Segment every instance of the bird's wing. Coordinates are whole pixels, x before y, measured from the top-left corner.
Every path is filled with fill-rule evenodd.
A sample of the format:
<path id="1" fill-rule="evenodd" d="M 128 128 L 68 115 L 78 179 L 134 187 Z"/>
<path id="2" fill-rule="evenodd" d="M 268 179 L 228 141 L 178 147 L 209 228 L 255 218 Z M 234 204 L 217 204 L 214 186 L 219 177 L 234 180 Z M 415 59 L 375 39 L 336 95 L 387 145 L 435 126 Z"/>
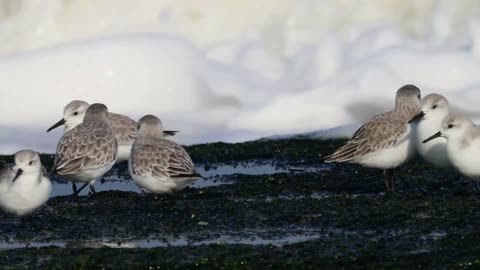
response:
<path id="1" fill-rule="evenodd" d="M 109 113 L 109 118 L 111 127 L 119 144 L 121 145 L 126 144 L 132 144 L 136 137 L 137 127 L 137 123 L 132 119 L 124 115 L 112 113 Z"/>
<path id="2" fill-rule="evenodd" d="M 163 139 L 158 141 L 154 144 L 148 144 L 140 147 L 132 153 L 132 160 L 133 172 L 138 175 L 150 175 L 158 177 L 196 177 L 200 176 L 196 172 L 192 160 L 184 148 L 174 142 Z"/>
<path id="3" fill-rule="evenodd" d="M 333 154 L 325 158 L 325 162 L 347 162 L 354 161 L 356 157 L 361 157 L 376 151 L 389 148 L 395 145 L 404 138 L 408 130 L 407 123 L 402 119 L 392 117 L 392 112 L 376 116 L 357 130 L 345 145 L 340 148 Z"/>
<path id="4" fill-rule="evenodd" d="M 116 160 L 117 143 L 111 131 L 104 128 L 93 128 L 85 129 L 84 126 L 79 126 L 64 134 L 57 147 L 57 152 L 54 164 L 54 168 L 59 175 L 65 175 L 78 173 L 88 168 L 95 168 Z"/>

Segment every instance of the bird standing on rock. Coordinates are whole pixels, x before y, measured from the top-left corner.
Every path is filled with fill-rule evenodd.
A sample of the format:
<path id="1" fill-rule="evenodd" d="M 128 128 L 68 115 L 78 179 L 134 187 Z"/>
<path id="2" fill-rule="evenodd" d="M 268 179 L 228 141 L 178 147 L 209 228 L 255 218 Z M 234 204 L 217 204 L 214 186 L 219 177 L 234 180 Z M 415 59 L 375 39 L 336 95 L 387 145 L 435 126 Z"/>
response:
<path id="1" fill-rule="evenodd" d="M 40 157 L 38 153 L 30 150 L 23 150 L 17 152 L 14 156 L 15 163 L 7 166 L 0 171 L 0 207 L 6 211 L 17 215 L 22 216 L 30 213 L 44 204 L 49 198 L 51 192 L 52 186 L 45 169 L 41 163 Z"/>
<path id="2" fill-rule="evenodd" d="M 348 141 L 345 145 L 340 148 L 333 154 L 325 158 L 325 162 L 345 162 L 358 164 L 368 167 L 380 169 L 384 170 L 386 189 L 391 192 L 395 192 L 395 186 L 392 169 L 396 168 L 414 156 L 416 152 L 413 138 L 415 134 L 414 128 L 409 125 L 409 121 L 420 112 L 421 108 L 420 104 L 421 96 L 420 90 L 415 85 L 406 85 L 397 90 L 395 101 L 395 109 L 391 111 L 377 115 L 358 129 Z"/>
<path id="3" fill-rule="evenodd" d="M 146 115 L 140 119 L 137 137 L 132 147 L 132 151 L 129 161 L 129 171 L 136 184 L 143 190 L 155 193 L 167 193 L 182 189 L 191 182 L 201 177 L 196 171 L 193 163 L 190 157 L 183 147 L 174 142 L 164 138 L 164 134 L 161 121 L 156 117 L 152 115 Z"/>
<path id="4" fill-rule="evenodd" d="M 58 143 L 53 170 L 59 175 L 76 182 L 81 182 L 85 183 L 79 190 L 73 185 L 74 196 L 79 194 L 87 184 L 90 184 L 90 193 L 95 194 L 94 183 L 96 179 L 100 178 L 112 168 L 116 161 L 117 157 L 117 141 L 109 122 L 108 117 L 108 108 L 103 104 L 96 103 L 88 107 L 82 123 L 65 133 Z"/>

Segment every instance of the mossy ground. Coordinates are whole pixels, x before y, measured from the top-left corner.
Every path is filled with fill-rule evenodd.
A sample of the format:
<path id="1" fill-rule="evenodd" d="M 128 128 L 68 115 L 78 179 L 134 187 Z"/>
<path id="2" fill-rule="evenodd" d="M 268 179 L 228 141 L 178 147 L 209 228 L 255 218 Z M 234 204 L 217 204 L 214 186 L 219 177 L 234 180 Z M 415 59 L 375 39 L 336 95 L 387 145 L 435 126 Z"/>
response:
<path id="1" fill-rule="evenodd" d="M 228 175 L 233 184 L 198 189 L 188 188 L 176 195 L 140 195 L 136 193 L 115 191 L 101 192 L 92 197 L 55 197 L 32 215 L 22 219 L 0 212 L 0 241 L 58 241 L 73 243 L 96 240 L 122 241 L 151 238 L 174 238 L 180 236 L 196 241 L 234 234 L 239 235 L 252 231 L 280 237 L 288 231 L 316 231 L 321 237 L 304 242 L 282 246 L 265 245 L 217 244 L 194 246 L 159 247 L 150 249 L 78 248 L 61 248 L 57 247 L 27 248 L 0 251 L 0 268 L 92 269 L 99 268 L 115 268 L 242 269 L 263 269 L 298 268 L 315 269 L 338 268 L 352 269 L 371 268 L 405 269 L 418 268 L 480 268 L 480 191 L 476 182 L 460 176 L 453 170 L 437 170 L 417 159 L 396 170 L 397 193 L 386 195 L 382 172 L 354 165 L 342 164 L 318 173 L 282 173 L 271 175 Z M 260 141 L 237 144 L 210 144 L 187 147 L 195 162 L 233 162 L 241 160 L 264 159 L 280 160 L 291 165 L 318 166 L 320 157 L 329 153 L 343 142 L 340 141 L 281 140 L 277 141 Z M 51 156 L 43 156 L 43 162 L 48 166 L 51 162 Z M 116 171 L 125 173 L 124 165 Z M 2 157 L 3 162 L 11 157 Z"/>

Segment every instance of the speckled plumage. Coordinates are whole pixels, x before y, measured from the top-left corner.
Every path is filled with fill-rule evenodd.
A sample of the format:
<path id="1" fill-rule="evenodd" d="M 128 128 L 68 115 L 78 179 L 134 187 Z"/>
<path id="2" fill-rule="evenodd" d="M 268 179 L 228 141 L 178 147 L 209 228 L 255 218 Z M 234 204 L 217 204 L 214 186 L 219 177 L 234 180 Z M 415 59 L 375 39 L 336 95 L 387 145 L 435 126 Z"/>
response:
<path id="1" fill-rule="evenodd" d="M 117 161 L 121 161 L 128 160 L 130 153 L 131 146 L 135 139 L 138 125 L 134 120 L 127 116 L 109 112 L 108 117 L 112 130 L 116 137 L 119 149 L 117 159 Z M 86 102 L 81 100 L 73 100 L 64 108 L 63 115 L 63 119 L 65 127 L 64 133 L 68 132 L 77 126 L 82 123 L 86 111 L 90 105 Z M 164 136 L 174 136 L 178 131 L 164 131 Z M 61 125 L 60 122 L 48 129 L 49 131 Z"/>
<path id="2" fill-rule="evenodd" d="M 135 141 L 132 147 L 132 151 L 129 160 L 129 170 L 137 185 L 146 190 L 158 193 L 167 192 L 180 189 L 190 182 L 200 177 L 195 170 L 193 162 L 188 154 L 183 147 L 172 141 L 163 138 L 163 132 L 160 120 L 153 116 L 144 116 L 139 122 L 140 127 Z"/>
<path id="3" fill-rule="evenodd" d="M 398 89 L 396 97 L 396 105 L 395 110 L 374 116 L 370 121 L 366 123 L 356 131 L 347 143 L 330 156 L 325 159 L 325 162 L 343 162 L 362 163 L 362 158 L 374 154 L 379 151 L 388 149 L 394 147 L 405 140 L 408 140 L 410 136 L 410 129 L 408 121 L 420 111 L 420 102 L 419 98 L 420 92 L 415 86 L 408 85 Z"/>
<path id="4" fill-rule="evenodd" d="M 102 104 L 93 104 L 88 108 L 82 124 L 65 133 L 59 142 L 57 147 L 57 151 L 54 163 L 54 169 L 58 174 L 66 177 L 71 180 L 78 182 L 89 182 L 92 190 L 95 179 L 103 176 L 112 167 L 116 160 L 117 156 L 117 142 L 108 119 L 106 106 Z"/>
<path id="5" fill-rule="evenodd" d="M 150 175 L 160 177 L 173 177 L 186 176 L 196 174 L 193 162 L 184 148 L 172 141 L 160 138 L 153 138 L 149 139 L 145 139 L 140 143 L 135 146 L 135 150 L 131 156 L 132 159 L 133 173 L 139 175 Z"/>
<path id="6" fill-rule="evenodd" d="M 117 143 L 113 132 L 108 123 L 103 122 L 101 123 L 85 123 L 81 124 L 65 134 L 59 142 L 57 148 L 57 154 L 54 162 L 56 171 L 60 175 L 74 174 L 88 168 L 92 168 L 103 165 L 116 159 L 116 153 Z"/>
<path id="7" fill-rule="evenodd" d="M 415 135 L 415 130 L 409 125 L 409 121 L 420 112 L 420 101 L 421 97 L 419 89 L 412 85 L 406 85 L 398 89 L 395 100 L 395 109 L 391 111 L 375 116 L 356 131 L 346 144 L 331 155 L 325 158 L 325 162 L 343 162 L 356 163 L 368 167 L 376 168 L 384 170 L 386 178 L 386 186 L 388 191 L 394 191 L 394 181 L 391 175 L 391 169 L 396 168 L 415 155 L 416 151 L 413 139 Z"/>
<path id="8" fill-rule="evenodd" d="M 137 128 L 137 123 L 132 119 L 124 115 L 113 113 L 109 113 L 108 116 L 112 130 L 117 140 L 118 144 L 127 144 L 131 145 L 134 141 L 136 136 Z"/>

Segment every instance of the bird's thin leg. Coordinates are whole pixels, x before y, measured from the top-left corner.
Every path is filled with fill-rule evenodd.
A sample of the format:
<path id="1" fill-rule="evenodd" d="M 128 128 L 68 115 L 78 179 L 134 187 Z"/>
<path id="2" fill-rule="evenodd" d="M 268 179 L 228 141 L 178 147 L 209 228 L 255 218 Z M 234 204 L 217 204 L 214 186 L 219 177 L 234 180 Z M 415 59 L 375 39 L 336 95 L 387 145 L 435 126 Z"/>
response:
<path id="1" fill-rule="evenodd" d="M 74 194 L 77 194 L 77 187 L 75 183 L 72 183 L 72 189 Z"/>
<path id="2" fill-rule="evenodd" d="M 384 170 L 384 174 L 385 180 L 386 191 L 388 192 L 390 191 L 389 182 L 389 175 L 388 170 Z"/>
<path id="3" fill-rule="evenodd" d="M 89 194 L 92 195 L 96 194 L 96 191 L 94 185 L 95 180 L 91 181 L 89 184 L 90 190 Z"/>
<path id="4" fill-rule="evenodd" d="M 87 183 L 83 184 L 80 188 L 81 189 L 79 189 L 75 192 L 74 193 L 75 197 L 76 196 L 89 184 Z"/>
<path id="5" fill-rule="evenodd" d="M 393 176 L 393 172 L 392 172 L 390 180 L 391 180 L 391 185 L 392 193 L 395 193 L 395 178 Z"/>
<path id="6" fill-rule="evenodd" d="M 388 181 L 389 182 L 388 187 L 389 187 L 389 191 L 393 193 L 395 192 L 395 181 L 394 177 L 393 170 L 386 170 L 386 181 Z"/>

